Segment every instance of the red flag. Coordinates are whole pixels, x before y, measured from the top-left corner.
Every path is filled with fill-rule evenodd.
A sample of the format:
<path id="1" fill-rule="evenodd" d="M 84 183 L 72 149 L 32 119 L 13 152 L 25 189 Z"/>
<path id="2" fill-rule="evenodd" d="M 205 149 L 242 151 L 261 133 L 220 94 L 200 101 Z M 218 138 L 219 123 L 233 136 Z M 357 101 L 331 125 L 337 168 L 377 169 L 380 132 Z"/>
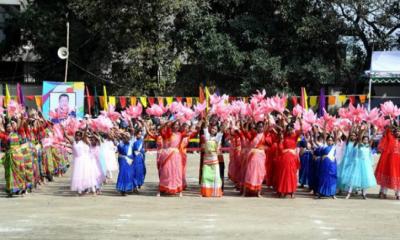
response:
<path id="1" fill-rule="evenodd" d="M 350 103 L 353 105 L 355 105 L 356 101 L 355 96 L 349 96 Z"/>
<path id="2" fill-rule="evenodd" d="M 87 85 L 86 87 L 86 95 L 87 99 L 88 111 L 89 115 L 91 115 L 91 106 L 93 105 L 89 91 Z"/>
<path id="3" fill-rule="evenodd" d="M 126 105 L 127 101 L 125 96 L 120 96 L 119 99 L 119 103 L 120 101 L 121 108 L 124 108 L 122 109 L 126 108 Z"/>
<path id="4" fill-rule="evenodd" d="M 153 97 L 148 97 L 148 101 L 151 107 L 154 103 L 155 101 L 155 98 Z"/>
<path id="5" fill-rule="evenodd" d="M 199 90 L 199 102 L 202 103 L 205 101 L 205 94 L 203 89 L 200 85 Z"/>
<path id="6" fill-rule="evenodd" d="M 181 103 L 182 101 L 182 97 L 176 97 L 177 102 Z"/>
<path id="7" fill-rule="evenodd" d="M 298 100 L 296 96 L 292 96 L 292 100 L 293 106 L 296 106 L 298 104 Z"/>

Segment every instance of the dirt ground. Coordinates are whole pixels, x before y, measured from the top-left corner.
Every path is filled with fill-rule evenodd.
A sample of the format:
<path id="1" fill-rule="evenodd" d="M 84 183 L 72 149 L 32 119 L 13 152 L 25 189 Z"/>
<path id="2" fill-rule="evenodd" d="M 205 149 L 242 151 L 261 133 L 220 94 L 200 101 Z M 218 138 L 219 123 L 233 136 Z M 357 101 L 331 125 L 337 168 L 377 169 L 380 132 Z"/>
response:
<path id="1" fill-rule="evenodd" d="M 188 174 L 189 188 L 182 197 L 156 197 L 158 177 L 155 164 L 155 154 L 149 153 L 146 160 L 148 172 L 145 185 L 139 195 L 120 196 L 115 190 L 115 183 L 106 185 L 101 196 L 91 196 L 77 197 L 75 193 L 69 191 L 69 174 L 43 186 L 38 190 L 24 197 L 5 198 L 4 190 L 4 170 L 0 169 L 0 239 L 150 239 L 328 239 L 400 239 L 400 201 L 394 200 L 392 191 L 388 193 L 392 196 L 387 200 L 377 199 L 378 188 L 369 190 L 369 200 L 363 200 L 359 195 L 347 201 L 342 195 L 335 199 L 315 199 L 306 192 L 300 189 L 295 199 L 276 199 L 271 192 L 264 191 L 262 198 L 244 198 L 234 191 L 228 180 L 224 197 L 217 199 L 199 198 L 198 174 L 199 154 L 190 154 L 188 162 Z"/>

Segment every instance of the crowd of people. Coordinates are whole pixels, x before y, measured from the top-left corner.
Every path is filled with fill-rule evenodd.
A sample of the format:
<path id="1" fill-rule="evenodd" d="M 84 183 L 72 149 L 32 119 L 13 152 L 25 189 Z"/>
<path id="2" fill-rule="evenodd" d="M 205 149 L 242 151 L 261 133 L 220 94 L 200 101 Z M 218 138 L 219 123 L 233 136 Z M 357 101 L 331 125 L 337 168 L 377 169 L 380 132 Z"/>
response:
<path id="1" fill-rule="evenodd" d="M 79 195 L 92 194 L 101 194 L 102 186 L 111 181 L 114 172 L 118 172 L 116 190 L 123 196 L 133 192 L 138 194 L 145 181 L 146 171 L 145 137 L 153 139 L 157 149 L 157 166 L 159 178 L 158 195 L 182 195 L 187 186 L 186 171 L 188 146 L 191 138 L 200 137 L 199 193 L 203 197 L 222 197 L 224 192 L 225 171 L 239 195 L 261 197 L 263 188 L 276 192 L 276 196 L 294 198 L 298 188 L 306 188 L 317 198 L 335 198 L 343 192 L 348 200 L 355 192 L 361 192 L 361 197 L 367 200 L 367 189 L 380 185 L 379 197 L 386 198 L 388 189 L 394 190 L 396 199 L 400 200 L 400 131 L 398 120 L 400 109 L 389 101 L 369 111 L 363 107 L 350 105 L 339 109 L 335 117 L 323 110 L 319 117 L 311 110 L 297 105 L 290 110 L 286 108 L 286 96 L 265 97 L 265 92 L 256 92 L 248 103 L 241 101 L 229 101 L 229 97 L 213 95 L 208 102 L 201 103 L 191 108 L 179 102 L 174 102 L 168 106 L 154 104 L 144 111 L 141 105 L 132 106 L 119 113 L 111 106 L 94 119 L 89 116 L 82 120 L 70 117 L 61 122 L 44 119 L 40 112 L 32 109 L 27 112 L 21 107 L 7 108 L 7 115 L 0 120 L 0 133 L 6 182 L 5 190 L 11 196 L 17 194 L 23 195 L 58 176 L 64 174 L 71 165 L 71 190 Z M 375 169 L 372 150 L 377 135 L 381 136 L 377 149 L 381 156 Z M 222 142 L 228 142 L 229 164 L 226 171 Z"/>

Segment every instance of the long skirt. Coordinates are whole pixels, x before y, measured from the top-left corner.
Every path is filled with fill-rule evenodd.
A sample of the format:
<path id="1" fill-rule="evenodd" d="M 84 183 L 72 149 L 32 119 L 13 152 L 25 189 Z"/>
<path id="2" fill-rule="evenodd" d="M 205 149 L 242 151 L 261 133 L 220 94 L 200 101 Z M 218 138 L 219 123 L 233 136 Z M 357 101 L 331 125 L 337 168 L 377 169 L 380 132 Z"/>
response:
<path id="1" fill-rule="evenodd" d="M 264 150 L 254 149 L 252 149 L 248 155 L 248 159 L 246 171 L 244 181 L 244 186 L 246 187 L 246 191 L 249 192 L 256 192 L 261 191 L 262 185 L 262 183 L 265 177 L 265 161 L 266 157 L 265 152 Z"/>
<path id="2" fill-rule="evenodd" d="M 145 160 L 142 154 L 138 154 L 140 155 L 136 155 L 133 163 L 134 173 L 134 185 L 138 187 L 141 187 L 144 183 L 146 172 Z"/>
<path id="3" fill-rule="evenodd" d="M 15 148 L 7 151 L 4 157 L 3 162 L 5 170 L 5 177 L 6 183 L 5 190 L 8 194 L 12 194 L 26 189 L 25 175 L 24 166 L 24 157 L 20 149 Z"/>
<path id="4" fill-rule="evenodd" d="M 391 152 L 385 153 L 385 151 L 384 151 L 381 156 L 379 160 L 378 164 L 375 170 L 375 176 L 378 184 L 383 187 L 386 188 L 396 190 L 400 190 L 400 153 L 396 152 Z"/>
<path id="5" fill-rule="evenodd" d="M 129 192 L 131 191 L 136 187 L 134 183 L 134 171 L 133 164 L 129 165 L 125 158 L 126 157 L 118 157 L 119 168 L 119 172 L 116 185 L 116 189 L 121 192 Z"/>
<path id="6" fill-rule="evenodd" d="M 182 172 L 182 162 L 181 153 L 176 149 L 164 149 L 160 152 L 158 164 L 159 168 L 159 181 L 160 179 L 159 188 L 159 192 L 167 194 L 174 194 L 179 193 L 183 191 Z"/>
<path id="7" fill-rule="evenodd" d="M 276 167 L 275 165 L 276 173 L 276 191 L 281 194 L 294 193 L 297 188 L 297 172 L 299 165 L 299 160 L 297 155 L 291 152 L 283 152 L 282 154 L 276 162 Z"/>
<path id="8" fill-rule="evenodd" d="M 336 195 L 337 179 L 337 165 L 335 160 L 331 160 L 330 158 L 326 157 L 322 159 L 319 167 L 319 173 L 318 190 L 317 192 L 322 196 L 332 196 Z"/>
<path id="9" fill-rule="evenodd" d="M 220 197 L 223 195 L 222 188 L 222 184 L 220 174 L 219 163 L 214 163 L 216 164 L 204 164 L 202 170 L 201 192 L 202 197 Z"/>
<path id="10" fill-rule="evenodd" d="M 89 155 L 87 156 L 86 156 L 74 158 L 73 163 L 73 167 L 71 179 L 71 191 L 75 191 L 80 192 L 96 187 L 97 183 L 96 166 L 94 162 Z"/>
<path id="11" fill-rule="evenodd" d="M 299 180 L 300 184 L 310 186 L 311 168 L 311 163 L 313 159 L 313 154 L 309 151 L 305 151 L 300 157 L 300 164 L 301 164 L 299 172 Z"/>

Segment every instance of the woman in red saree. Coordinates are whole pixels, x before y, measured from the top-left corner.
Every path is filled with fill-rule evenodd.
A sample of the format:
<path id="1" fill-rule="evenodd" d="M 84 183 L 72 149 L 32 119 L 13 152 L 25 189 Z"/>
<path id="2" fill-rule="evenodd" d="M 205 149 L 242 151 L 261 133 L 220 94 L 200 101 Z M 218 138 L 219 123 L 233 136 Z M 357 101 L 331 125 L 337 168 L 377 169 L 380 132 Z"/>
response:
<path id="1" fill-rule="evenodd" d="M 387 190 L 391 189 L 395 190 L 396 194 L 396 199 L 400 201 L 400 144 L 399 140 L 400 134 L 400 130 L 396 128 L 393 129 L 387 128 L 385 133 L 378 147 L 378 148 L 381 153 L 381 155 L 375 171 L 375 175 L 377 182 L 381 187 L 379 195 L 382 198 L 386 198 Z"/>
<path id="2" fill-rule="evenodd" d="M 279 197 L 284 197 L 289 193 L 293 199 L 297 188 L 297 172 L 299 168 L 300 163 L 299 158 L 297 151 L 297 141 L 300 135 L 300 131 L 295 131 L 293 124 L 289 123 L 286 128 L 286 130 L 281 140 L 281 146 L 280 153 L 276 162 L 274 169 L 276 174 L 276 178 L 275 187 Z"/>

